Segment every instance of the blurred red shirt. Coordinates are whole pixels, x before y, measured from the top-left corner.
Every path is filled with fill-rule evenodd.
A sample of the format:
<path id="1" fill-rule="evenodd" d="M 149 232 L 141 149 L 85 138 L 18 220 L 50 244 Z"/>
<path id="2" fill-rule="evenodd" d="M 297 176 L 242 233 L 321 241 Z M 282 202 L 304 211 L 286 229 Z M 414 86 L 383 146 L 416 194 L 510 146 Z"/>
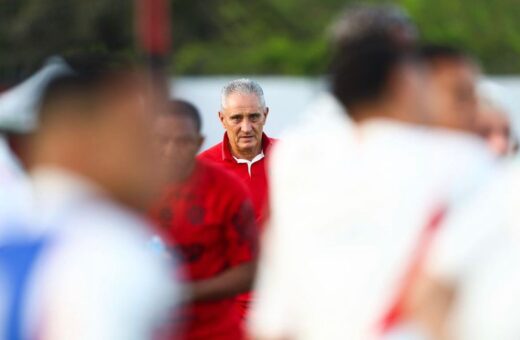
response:
<path id="1" fill-rule="evenodd" d="M 267 163 L 266 159 L 268 156 L 272 147 L 276 140 L 268 137 L 265 133 L 262 136 L 262 146 L 263 156 L 260 157 L 250 165 L 245 162 L 237 161 L 232 155 L 227 134 L 224 134 L 223 141 L 208 149 L 198 156 L 199 159 L 207 160 L 213 162 L 234 173 L 246 184 L 250 191 L 254 206 L 256 219 L 260 227 L 265 219 L 267 213 L 268 203 L 268 190 Z"/>
<path id="2" fill-rule="evenodd" d="M 257 232 L 252 205 L 246 188 L 231 175 L 214 165 L 198 160 L 194 171 L 188 180 L 168 187 L 159 203 L 152 212 L 152 217 L 158 224 L 166 244 L 179 259 L 179 266 L 187 281 L 204 280 L 218 275 L 228 269 L 255 259 L 257 251 Z M 174 317 L 172 326 L 178 330 L 173 339 L 199 339 L 232 340 L 245 338 L 241 320 L 241 311 L 234 297 L 223 300 L 193 303 L 186 306 Z"/>

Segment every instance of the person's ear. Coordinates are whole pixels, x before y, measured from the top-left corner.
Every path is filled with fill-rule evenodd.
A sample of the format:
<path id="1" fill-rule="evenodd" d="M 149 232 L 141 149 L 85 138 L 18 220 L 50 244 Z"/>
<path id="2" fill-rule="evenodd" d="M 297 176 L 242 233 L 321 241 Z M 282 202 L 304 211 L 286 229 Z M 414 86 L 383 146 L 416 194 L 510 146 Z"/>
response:
<path id="1" fill-rule="evenodd" d="M 17 158 L 20 162 L 24 170 L 28 171 L 30 165 L 30 161 L 29 152 L 30 147 L 29 144 L 34 140 L 33 134 L 6 134 L 8 145 L 11 151 Z"/>
<path id="2" fill-rule="evenodd" d="M 221 111 L 218 112 L 219 119 L 223 127 L 226 128 L 224 121 L 224 117 L 225 119 L 223 112 Z"/>
<path id="3" fill-rule="evenodd" d="M 205 140 L 205 137 L 201 135 L 198 140 L 197 149 L 198 151 L 196 152 L 200 151 L 201 148 Z"/>
<path id="4" fill-rule="evenodd" d="M 269 113 L 269 107 L 266 107 L 264 113 L 264 120 L 266 120 Z"/>

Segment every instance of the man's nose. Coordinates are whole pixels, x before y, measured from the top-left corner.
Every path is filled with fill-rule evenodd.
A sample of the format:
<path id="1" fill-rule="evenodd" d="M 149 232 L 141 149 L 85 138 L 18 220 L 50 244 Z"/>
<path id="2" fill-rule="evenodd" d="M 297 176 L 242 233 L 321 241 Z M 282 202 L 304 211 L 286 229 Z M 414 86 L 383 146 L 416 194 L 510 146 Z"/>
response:
<path id="1" fill-rule="evenodd" d="M 248 133 L 252 131 L 252 124 L 246 119 L 244 119 L 241 124 L 241 131 L 245 133 Z"/>

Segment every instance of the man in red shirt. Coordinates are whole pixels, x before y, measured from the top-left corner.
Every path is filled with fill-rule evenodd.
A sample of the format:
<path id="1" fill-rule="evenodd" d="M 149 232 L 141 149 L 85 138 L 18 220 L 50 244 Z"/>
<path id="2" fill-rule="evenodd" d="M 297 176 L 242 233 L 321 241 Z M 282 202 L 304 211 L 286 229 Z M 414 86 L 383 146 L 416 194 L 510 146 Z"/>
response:
<path id="1" fill-rule="evenodd" d="M 152 213 L 161 230 L 166 243 L 179 258 L 179 265 L 186 278 L 191 296 L 190 301 L 174 319 L 174 327 L 179 330 L 174 339 L 214 339 L 231 340 L 244 338 L 241 319 L 241 312 L 236 302 L 237 295 L 250 289 L 254 278 L 257 242 L 254 214 L 250 198 L 244 185 L 232 175 L 214 165 L 201 160 L 196 160 L 196 155 L 203 141 L 200 134 L 201 122 L 197 109 L 187 102 L 177 100 L 171 103 L 170 112 L 161 116 L 157 123 L 157 132 L 165 162 L 165 171 L 169 172 L 172 179 Z"/>
<path id="2" fill-rule="evenodd" d="M 269 108 L 265 104 L 263 91 L 259 84 L 249 79 L 239 79 L 230 82 L 222 89 L 221 110 L 219 114 L 219 118 L 226 132 L 223 141 L 212 147 L 199 155 L 199 159 L 209 160 L 216 163 L 238 175 L 249 188 L 251 192 L 256 217 L 260 224 L 264 220 L 267 206 L 268 192 L 265 158 L 269 153 L 274 141 L 265 134 L 263 130 L 269 112 Z"/>

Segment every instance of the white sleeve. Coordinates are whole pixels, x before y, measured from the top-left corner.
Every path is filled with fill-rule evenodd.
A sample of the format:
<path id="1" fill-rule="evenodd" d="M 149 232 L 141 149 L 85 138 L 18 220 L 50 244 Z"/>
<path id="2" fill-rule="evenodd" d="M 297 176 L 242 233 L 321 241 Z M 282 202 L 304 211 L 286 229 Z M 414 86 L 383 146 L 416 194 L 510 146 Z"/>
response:
<path id="1" fill-rule="evenodd" d="M 249 324 L 250 332 L 254 337 L 265 338 L 274 338 L 285 337 L 291 334 L 293 320 L 294 316 L 293 309 L 294 292 L 291 288 L 295 286 L 294 277 L 291 273 L 295 267 L 294 258 L 298 241 L 298 235 L 291 232 L 295 230 L 301 219 L 295 216 L 295 207 L 299 204 L 298 194 L 305 190 L 299 177 L 303 175 L 303 171 L 293 172 L 299 166 L 294 156 L 287 147 L 290 141 L 285 139 L 278 143 L 271 157 L 270 175 L 271 201 L 270 221 L 265 229 L 262 245 L 253 306 L 251 310 Z"/>
<path id="2" fill-rule="evenodd" d="M 467 206 L 465 211 L 460 212 L 458 230 L 448 243 L 446 234 L 443 250 L 443 266 L 448 273 L 458 281 L 458 294 L 452 315 L 452 325 L 457 339 L 485 340 L 492 339 L 511 340 L 520 338 L 520 324 L 517 319 L 520 312 L 520 248 L 518 208 L 520 183 L 519 173 L 505 171 L 487 189 L 475 199 L 472 204 Z M 457 245 L 464 248 L 458 251 L 453 250 Z M 455 274 L 458 269 L 461 273 L 456 278 Z M 452 249 L 450 254 L 448 247 Z M 451 255 L 454 259 L 450 260 Z"/>
<path id="3" fill-rule="evenodd" d="M 66 240 L 67 244 L 53 253 L 41 278 L 44 284 L 40 324 L 41 338 L 45 340 L 134 340 L 151 339 L 154 331 L 173 306 L 176 291 L 167 269 L 155 255 L 147 251 L 145 245 L 140 249 L 130 240 L 101 239 L 93 240 Z"/>
<path id="4" fill-rule="evenodd" d="M 489 183 L 472 196 L 448 206 L 446 217 L 432 246 L 426 268 L 429 274 L 446 282 L 451 282 L 455 283 L 463 278 L 470 270 L 498 247 L 507 238 L 504 226 L 504 218 L 502 210 L 502 199 L 496 183 Z"/>
<path id="5" fill-rule="evenodd" d="M 288 319 L 290 316 L 290 306 L 288 302 L 290 290 L 289 289 L 290 282 L 283 271 L 283 265 L 278 261 L 274 244 L 269 240 L 263 246 L 262 254 L 255 290 L 255 297 L 252 309 L 250 313 L 250 331 L 254 337 L 265 338 L 276 338 L 285 336 L 290 332 L 290 328 Z"/>

